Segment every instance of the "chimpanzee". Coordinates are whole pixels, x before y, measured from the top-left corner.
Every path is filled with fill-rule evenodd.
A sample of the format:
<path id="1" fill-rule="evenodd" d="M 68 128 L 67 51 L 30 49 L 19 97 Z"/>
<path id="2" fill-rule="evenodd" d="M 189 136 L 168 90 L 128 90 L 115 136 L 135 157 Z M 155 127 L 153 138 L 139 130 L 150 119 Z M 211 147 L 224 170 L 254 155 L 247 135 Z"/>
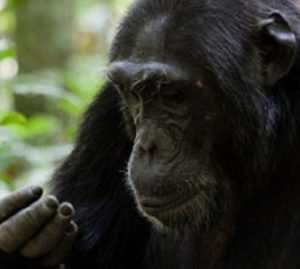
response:
<path id="1" fill-rule="evenodd" d="M 295 0 L 136 0 L 121 25 L 112 46 L 106 84 L 87 110 L 73 151 L 53 177 L 52 195 L 41 198 L 42 189 L 38 187 L 25 188 L 0 201 L 0 260 L 1 268 L 58 268 L 121 269 L 300 269 L 300 60 L 298 51 L 300 32 L 300 2 Z"/>

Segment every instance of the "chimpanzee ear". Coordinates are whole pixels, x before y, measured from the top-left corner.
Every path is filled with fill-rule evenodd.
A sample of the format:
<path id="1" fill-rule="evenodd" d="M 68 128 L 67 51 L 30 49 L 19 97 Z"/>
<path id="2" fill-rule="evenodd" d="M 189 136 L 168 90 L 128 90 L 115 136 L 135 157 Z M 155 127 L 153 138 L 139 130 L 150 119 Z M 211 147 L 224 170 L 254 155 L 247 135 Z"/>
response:
<path id="1" fill-rule="evenodd" d="M 277 81 L 283 77 L 288 73 L 292 66 L 296 57 L 297 51 L 297 42 L 295 34 L 292 30 L 289 24 L 282 14 L 278 12 L 274 12 L 269 15 L 268 18 L 261 21 L 258 26 L 259 30 L 260 49 L 262 50 L 263 56 L 263 62 L 264 74 L 267 86 L 274 86 L 277 82 Z"/>

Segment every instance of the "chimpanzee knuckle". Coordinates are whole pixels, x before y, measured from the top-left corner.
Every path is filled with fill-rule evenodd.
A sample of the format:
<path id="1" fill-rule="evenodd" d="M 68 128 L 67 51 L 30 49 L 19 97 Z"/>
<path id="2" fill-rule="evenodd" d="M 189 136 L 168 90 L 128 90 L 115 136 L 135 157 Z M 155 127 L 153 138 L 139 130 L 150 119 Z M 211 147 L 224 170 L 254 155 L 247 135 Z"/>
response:
<path id="1" fill-rule="evenodd" d="M 79 229 L 77 224 L 73 221 L 71 221 L 70 225 L 66 231 L 65 232 L 66 237 L 69 238 L 69 239 L 74 241 L 78 233 Z"/>
<path id="2" fill-rule="evenodd" d="M 41 199 L 22 211 L 21 210 L 22 214 L 20 212 L 20 217 L 24 217 L 28 223 L 34 225 L 40 223 L 42 223 L 49 218 L 54 215 L 58 206 L 58 202 L 54 199 L 46 197 L 46 198 Z"/>
<path id="3" fill-rule="evenodd" d="M 15 215 L 1 224 L 0 227 L 0 249 L 1 249 L 8 253 L 14 252 L 30 238 L 34 229 L 32 229 L 32 223 L 28 220 L 30 219 L 29 214 L 30 210 L 26 209 L 19 214 Z"/>
<path id="4" fill-rule="evenodd" d="M 6 219 L 15 213 L 19 210 L 27 206 L 36 200 L 39 199 L 42 194 L 43 191 L 41 187 L 37 186 L 30 186 L 32 187 L 27 187 L 19 190 L 1 199 L 0 200 L 0 222 Z"/>
<path id="5" fill-rule="evenodd" d="M 57 246 L 64 236 L 64 233 L 70 224 L 70 220 L 72 215 L 67 216 L 63 215 L 59 212 L 52 220 L 47 223 L 45 227 L 28 242 L 20 251 L 23 256 L 29 258 L 36 258 L 41 256 L 53 250 Z"/>
<path id="6" fill-rule="evenodd" d="M 15 251 L 17 247 L 16 248 L 14 237 L 15 236 L 11 231 L 7 230 L 6 226 L 2 225 L 0 225 L 0 250 L 1 250 L 7 253 L 11 253 Z"/>
<path id="7" fill-rule="evenodd" d="M 48 210 L 52 211 L 56 211 L 59 205 L 59 201 L 58 200 L 55 196 L 51 195 L 49 195 L 45 197 L 43 201 L 44 203 L 45 208 Z"/>
<path id="8" fill-rule="evenodd" d="M 72 220 L 69 225 L 67 230 L 65 231 L 63 239 L 61 241 L 55 249 L 51 252 L 46 255 L 42 260 L 42 264 L 45 266 L 53 267 L 61 263 L 70 250 L 75 240 L 78 233 L 78 227 Z"/>
<path id="9" fill-rule="evenodd" d="M 20 211 L 1 224 L 1 232 L 0 237 L 4 239 L 2 239 L 3 248 L 5 251 L 12 252 L 16 250 L 26 243 L 33 235 L 37 233 L 46 222 L 50 220 L 55 213 L 58 206 L 57 198 L 47 197 L 43 199 L 40 199 L 26 208 Z"/>

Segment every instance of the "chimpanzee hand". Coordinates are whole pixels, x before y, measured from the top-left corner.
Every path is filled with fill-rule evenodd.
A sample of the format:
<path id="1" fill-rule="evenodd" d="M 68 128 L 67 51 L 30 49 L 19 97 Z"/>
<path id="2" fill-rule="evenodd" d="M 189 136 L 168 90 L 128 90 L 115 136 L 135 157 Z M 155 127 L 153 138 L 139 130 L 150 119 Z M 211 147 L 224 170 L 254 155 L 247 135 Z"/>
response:
<path id="1" fill-rule="evenodd" d="M 42 266 L 50 267 L 59 265 L 70 249 L 73 243 L 77 233 L 77 225 L 71 219 L 74 214 L 74 209 L 72 205 L 66 202 L 59 204 L 58 200 L 53 196 L 41 197 L 43 190 L 39 187 L 28 187 L 15 192 L 0 200 L 0 250 L 8 255 L 17 254 L 27 260 L 31 260 Z"/>

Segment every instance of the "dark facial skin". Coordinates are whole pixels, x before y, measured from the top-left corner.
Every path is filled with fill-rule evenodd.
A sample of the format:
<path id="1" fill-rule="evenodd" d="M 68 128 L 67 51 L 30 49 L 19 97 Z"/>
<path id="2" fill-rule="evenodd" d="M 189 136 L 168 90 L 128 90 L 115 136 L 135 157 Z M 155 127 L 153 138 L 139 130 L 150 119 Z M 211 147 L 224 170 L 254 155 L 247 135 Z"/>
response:
<path id="1" fill-rule="evenodd" d="M 210 49 L 219 46 L 222 42 L 213 42 L 213 30 L 205 41 L 199 38 L 202 43 L 190 44 L 194 32 L 203 37 L 207 35 L 207 29 L 203 28 L 204 22 L 186 18 L 183 23 L 180 19 L 184 13 L 177 16 L 158 15 L 136 29 L 136 34 L 132 39 L 128 38 L 123 43 L 128 45 L 126 49 L 116 54 L 107 72 L 108 77 L 122 98 L 121 104 L 129 135 L 134 143 L 128 164 L 128 182 L 133 192 L 140 212 L 153 222 L 161 226 L 175 230 L 182 230 L 186 227 L 196 229 L 213 226 L 216 220 L 233 213 L 232 203 L 244 197 L 239 197 L 245 187 L 239 178 L 256 178 L 264 173 L 269 164 L 264 164 L 269 157 L 260 152 L 262 140 L 267 148 L 273 130 L 277 127 L 273 115 L 264 112 L 267 106 L 273 106 L 267 95 L 259 89 L 278 80 L 289 67 L 281 67 L 269 60 L 278 48 L 271 49 L 272 55 L 263 60 L 273 74 L 269 79 L 268 74 L 264 74 L 265 81 L 261 81 L 259 76 L 255 77 L 259 72 L 265 72 L 255 61 L 251 62 L 256 55 L 259 47 L 247 48 L 252 54 L 247 55 L 247 64 L 244 68 L 250 68 L 242 71 L 254 77 L 247 82 L 245 75 L 240 82 L 239 73 L 234 71 L 241 64 L 237 62 L 227 67 L 226 52 L 222 64 L 224 74 L 219 73 L 223 80 L 223 85 L 216 83 L 220 78 L 210 71 L 216 68 L 219 60 L 212 55 Z M 281 42 L 282 31 L 287 31 L 281 28 L 285 21 L 275 14 L 273 19 L 262 21 L 261 28 L 278 27 L 278 32 L 271 32 L 272 38 Z M 249 152 L 249 163 L 257 161 L 258 167 L 254 170 L 246 163 L 242 163 L 244 152 Z M 243 174 L 236 175 L 236 166 L 244 166 Z M 233 72 L 227 86 L 226 72 Z M 191 46 L 198 47 L 199 55 L 194 54 Z M 293 48 L 287 63 L 293 62 Z M 265 37 L 257 33 L 263 45 Z M 291 40 L 286 40 L 293 46 L 294 39 L 291 34 Z M 288 50 L 289 44 L 283 44 L 283 50 Z M 231 93 L 228 100 L 227 91 L 237 91 Z M 235 83 L 243 85 L 235 89 Z M 193 62 L 196 55 L 199 62 Z M 228 41 L 225 35 L 224 44 Z M 246 132 L 252 134 L 245 137 Z M 257 142 L 257 147 L 251 147 Z M 239 193 L 234 192 L 239 188 Z"/>
<path id="2" fill-rule="evenodd" d="M 214 141 L 214 136 L 223 127 L 220 123 L 221 110 L 214 109 L 217 107 L 214 94 L 203 79 L 204 73 L 196 74 L 189 68 L 184 68 L 169 59 L 175 59 L 172 51 L 165 52 L 159 48 L 157 44 L 162 44 L 164 37 L 162 32 L 165 26 L 167 18 L 159 18 L 145 26 L 138 35 L 137 45 L 128 59 L 116 61 L 111 64 L 107 73 L 110 80 L 115 86 L 122 98 L 123 112 L 129 126 L 129 132 L 135 141 L 128 164 L 128 182 L 134 193 L 139 210 L 147 217 L 159 225 L 179 229 L 190 225 L 197 229 L 201 226 L 208 226 L 212 220 L 220 213 L 219 189 L 227 187 L 217 182 L 215 171 L 211 170 L 210 148 Z M 150 41 L 149 39 L 148 31 L 152 32 Z"/>
<path id="3" fill-rule="evenodd" d="M 135 195 L 138 207 L 142 213 L 155 222 L 170 227 L 182 228 L 188 224 L 187 215 L 190 225 L 208 225 L 212 218 L 217 212 L 217 193 L 216 180 L 210 169 L 210 164 L 208 152 L 209 133 L 217 116 L 210 110 L 209 106 L 212 101 L 212 97 L 206 94 L 207 89 L 201 80 L 177 66 L 144 60 L 140 63 L 125 61 L 116 62 L 111 65 L 107 74 L 116 86 L 123 100 L 124 112 L 132 122 L 134 130 L 134 144 L 128 165 L 128 177 L 129 183 Z M 189 132 L 195 127 L 195 121 L 201 121 L 200 137 Z M 200 147 L 200 150 L 194 151 L 194 147 Z M 206 104 L 197 108 L 197 104 Z"/>

